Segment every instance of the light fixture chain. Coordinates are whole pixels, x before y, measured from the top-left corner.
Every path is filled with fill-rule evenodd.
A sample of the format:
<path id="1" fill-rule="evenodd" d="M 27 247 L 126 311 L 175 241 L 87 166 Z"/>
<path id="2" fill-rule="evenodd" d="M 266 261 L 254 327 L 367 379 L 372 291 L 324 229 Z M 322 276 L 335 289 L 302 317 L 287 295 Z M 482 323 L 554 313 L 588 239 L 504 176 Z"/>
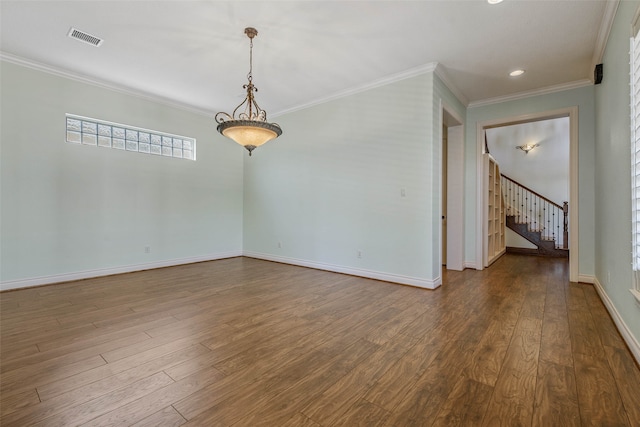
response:
<path id="1" fill-rule="evenodd" d="M 253 42 L 253 38 L 250 38 L 250 69 L 247 77 L 250 83 L 252 82 L 252 56 Z"/>

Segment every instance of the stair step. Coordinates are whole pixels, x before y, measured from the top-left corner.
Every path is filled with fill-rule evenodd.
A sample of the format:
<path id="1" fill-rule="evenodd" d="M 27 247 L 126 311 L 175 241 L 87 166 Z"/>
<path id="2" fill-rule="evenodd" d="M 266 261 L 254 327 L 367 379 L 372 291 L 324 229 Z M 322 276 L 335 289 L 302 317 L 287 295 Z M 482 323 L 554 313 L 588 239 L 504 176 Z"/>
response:
<path id="1" fill-rule="evenodd" d="M 531 229 L 531 222 L 516 222 L 516 216 L 512 215 L 506 215 L 506 226 L 532 243 L 538 248 L 536 252 L 540 255 L 558 257 L 568 257 L 569 253 L 567 249 L 563 249 L 558 247 L 555 239 L 547 236 L 543 236 L 544 229 Z"/>
<path id="2" fill-rule="evenodd" d="M 514 220 L 514 224 L 517 225 L 521 225 L 526 226 L 528 227 L 530 231 L 537 232 L 541 232 L 545 229 L 543 228 L 531 228 L 531 223 L 529 222 L 515 222 Z"/>

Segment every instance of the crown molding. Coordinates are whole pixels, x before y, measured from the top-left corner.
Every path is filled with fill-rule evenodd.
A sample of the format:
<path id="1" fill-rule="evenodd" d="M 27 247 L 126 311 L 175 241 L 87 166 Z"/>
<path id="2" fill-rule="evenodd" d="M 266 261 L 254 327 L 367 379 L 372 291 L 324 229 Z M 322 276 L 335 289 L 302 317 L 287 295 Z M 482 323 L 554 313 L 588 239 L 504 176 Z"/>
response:
<path id="1" fill-rule="evenodd" d="M 460 102 L 468 108 L 472 108 L 509 101 L 578 88 L 593 84 L 591 80 L 585 79 L 569 83 L 482 100 L 469 102 L 462 92 L 453 84 L 444 67 L 436 61 L 393 74 L 363 85 L 342 91 L 287 109 L 269 114 L 273 117 L 279 116 L 301 110 L 403 80 L 430 72 L 434 72 Z M 129 87 L 91 77 L 0 51 L 0 61 L 3 61 L 86 84 L 121 93 L 207 117 L 211 117 L 216 113 L 145 92 L 135 90 Z M 615 17 L 615 9 L 608 5 L 606 10 Z M 617 1 L 614 1 L 615 5 L 617 9 Z"/>
<path id="2" fill-rule="evenodd" d="M 458 88 L 451 80 L 444 66 L 440 63 L 436 63 L 435 73 L 459 101 L 466 107 L 469 105 L 469 100 Z"/>
<path id="3" fill-rule="evenodd" d="M 271 117 L 276 117 L 302 110 L 342 98 L 350 96 L 379 87 L 410 78 L 430 72 L 434 72 L 439 64 L 432 62 L 381 78 L 368 83 L 329 95 L 312 101 L 270 114 Z"/>
<path id="4" fill-rule="evenodd" d="M 0 61 L 4 61 L 32 69 L 94 86 L 114 91 L 176 108 L 209 117 L 213 116 L 215 113 L 161 97 L 145 92 L 135 90 L 129 87 L 98 79 L 60 68 L 38 62 L 15 55 L 0 51 Z M 363 85 L 320 98 L 316 100 L 274 113 L 269 114 L 272 118 L 314 106 L 369 90 L 375 88 L 430 72 L 434 72 L 438 64 L 434 62 L 423 65 L 388 76 Z M 451 90 L 455 93 L 443 71 L 440 72 L 439 76 Z"/>
<path id="5" fill-rule="evenodd" d="M 135 90 L 129 87 L 98 79 L 60 68 L 38 62 L 1 51 L 0 52 L 0 61 L 4 61 L 38 71 L 57 76 L 109 90 L 143 99 L 200 115 L 211 117 L 215 114 L 209 111 L 197 108 L 193 106 L 141 91 Z"/>
<path id="6" fill-rule="evenodd" d="M 472 108 L 516 100 L 542 95 L 565 91 L 582 87 L 593 85 L 592 81 L 588 79 L 582 79 L 577 81 L 556 85 L 546 87 L 517 93 L 488 99 L 470 102 L 467 108 Z"/>
<path id="7" fill-rule="evenodd" d="M 591 69 L 593 70 L 596 65 L 601 63 L 604 55 L 610 32 L 614 22 L 615 17 L 619 4 L 619 0 L 614 0 L 605 2 L 605 8 L 601 22 L 591 63 Z"/>

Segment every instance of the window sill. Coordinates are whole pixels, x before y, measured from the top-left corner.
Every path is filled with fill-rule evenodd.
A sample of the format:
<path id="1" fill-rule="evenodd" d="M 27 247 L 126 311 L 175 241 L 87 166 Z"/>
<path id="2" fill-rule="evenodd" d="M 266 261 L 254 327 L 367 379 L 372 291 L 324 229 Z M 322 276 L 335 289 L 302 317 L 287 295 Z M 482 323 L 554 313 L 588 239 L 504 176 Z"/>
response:
<path id="1" fill-rule="evenodd" d="M 638 304 L 639 303 L 640 305 L 640 291 L 632 289 L 630 289 L 630 291 L 635 298 Z"/>

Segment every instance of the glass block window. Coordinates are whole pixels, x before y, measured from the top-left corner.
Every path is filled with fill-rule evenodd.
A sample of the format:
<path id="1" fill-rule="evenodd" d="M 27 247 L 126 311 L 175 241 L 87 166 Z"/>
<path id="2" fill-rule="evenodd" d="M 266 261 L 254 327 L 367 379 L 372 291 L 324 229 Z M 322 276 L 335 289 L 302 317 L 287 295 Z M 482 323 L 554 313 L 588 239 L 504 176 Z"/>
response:
<path id="1" fill-rule="evenodd" d="M 161 156 L 191 160 L 196 160 L 196 139 L 125 125 L 90 118 L 66 114 L 66 139 L 68 143 L 88 145 Z"/>

